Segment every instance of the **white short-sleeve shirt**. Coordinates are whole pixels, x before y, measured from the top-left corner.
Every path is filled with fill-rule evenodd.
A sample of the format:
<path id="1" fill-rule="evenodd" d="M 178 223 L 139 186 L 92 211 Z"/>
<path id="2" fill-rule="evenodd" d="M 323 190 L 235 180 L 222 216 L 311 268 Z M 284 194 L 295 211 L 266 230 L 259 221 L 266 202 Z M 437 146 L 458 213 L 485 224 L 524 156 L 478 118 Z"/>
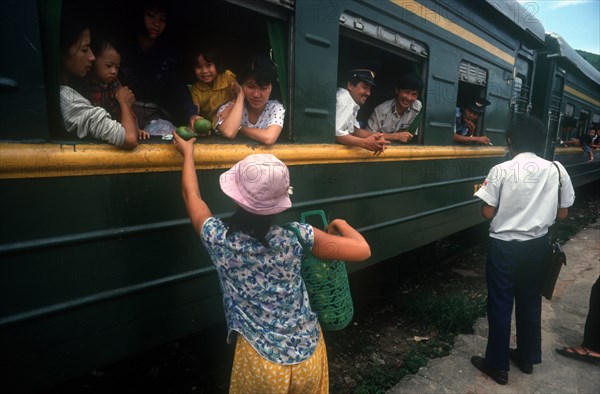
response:
<path id="1" fill-rule="evenodd" d="M 494 166 L 489 173 L 482 186 L 474 195 L 489 205 L 498 209 L 490 225 L 490 237 L 506 241 L 524 241 L 538 238 L 547 233 L 548 229 L 554 222 L 557 214 L 558 206 L 559 177 L 557 168 L 549 161 L 545 160 L 530 152 L 517 154 L 513 159 Z M 560 170 L 562 179 L 561 198 L 560 208 L 569 208 L 573 203 L 576 196 L 568 173 L 560 163 L 555 162 Z"/>
<path id="2" fill-rule="evenodd" d="M 336 137 L 348 135 L 354 133 L 354 128 L 360 128 L 360 127 L 356 119 L 360 107 L 354 100 L 347 89 L 339 88 L 336 94 L 336 114 L 335 133 Z"/>
<path id="3" fill-rule="evenodd" d="M 276 100 L 269 100 L 259 118 L 255 124 L 251 123 L 248 118 L 248 112 L 246 106 L 244 106 L 241 122 L 241 126 L 244 127 L 264 129 L 271 125 L 279 125 L 283 128 L 285 112 L 283 105 Z M 218 124 L 223 123 L 219 116 L 228 106 L 233 105 L 231 101 L 220 107 L 217 113 Z"/>

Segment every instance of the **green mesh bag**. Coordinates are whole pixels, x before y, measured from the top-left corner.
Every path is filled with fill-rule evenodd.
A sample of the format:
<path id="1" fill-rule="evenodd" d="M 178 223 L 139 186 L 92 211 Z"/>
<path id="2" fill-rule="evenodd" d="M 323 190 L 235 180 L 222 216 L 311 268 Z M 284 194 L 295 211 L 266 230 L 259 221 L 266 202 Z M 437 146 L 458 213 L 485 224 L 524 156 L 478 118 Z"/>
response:
<path id="1" fill-rule="evenodd" d="M 353 316 L 353 306 L 345 263 L 341 261 L 335 261 L 321 260 L 313 256 L 306 247 L 297 228 L 289 227 L 295 233 L 305 252 L 305 257 L 302 263 L 302 276 L 308 293 L 311 309 L 317 314 L 322 329 L 327 331 L 340 330 L 346 327 L 350 322 Z M 301 222 L 306 224 L 305 219 L 309 216 L 318 215 L 322 218 L 324 229 L 328 225 L 323 210 L 318 210 L 301 213 Z"/>

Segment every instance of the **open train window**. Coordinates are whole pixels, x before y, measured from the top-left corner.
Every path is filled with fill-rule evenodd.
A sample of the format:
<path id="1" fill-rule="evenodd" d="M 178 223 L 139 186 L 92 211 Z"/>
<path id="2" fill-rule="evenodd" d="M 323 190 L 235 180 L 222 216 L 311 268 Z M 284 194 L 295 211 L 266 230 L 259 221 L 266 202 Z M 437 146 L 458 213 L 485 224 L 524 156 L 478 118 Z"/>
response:
<path id="1" fill-rule="evenodd" d="M 277 65 L 278 79 L 278 86 L 274 86 L 270 98 L 280 100 L 287 110 L 286 119 L 290 109 L 289 100 L 291 96 L 287 70 L 289 61 L 289 31 L 292 6 L 288 0 L 205 0 L 201 2 L 192 0 L 175 0 L 161 2 L 168 7 L 167 26 L 163 34 L 176 46 L 182 61 L 181 80 L 189 85 L 195 82 L 191 52 L 198 46 L 216 47 L 222 56 L 224 69 L 228 69 L 237 74 L 249 61 L 252 55 L 257 54 L 269 55 Z M 93 41 L 94 31 L 107 31 L 118 40 L 131 32 L 126 29 L 133 24 L 132 18 L 145 0 L 50 0 L 54 3 L 62 3 L 63 7 L 76 6 L 81 9 L 83 2 L 91 21 Z M 47 68 L 53 71 L 46 76 L 48 86 L 56 86 L 50 94 L 57 103 L 57 86 L 58 64 L 57 60 L 47 55 Z M 62 139 L 77 140 L 75 133 L 66 133 L 61 121 L 56 121 L 51 134 L 54 139 Z M 58 40 L 54 36 L 49 46 L 52 50 L 47 52 L 58 52 Z M 286 130 L 289 126 L 289 122 L 285 122 L 280 139 L 289 134 Z M 60 21 L 48 19 L 57 31 L 60 27 Z M 162 142 L 160 136 L 151 138 L 150 142 Z M 211 142 L 226 142 L 225 139 L 215 138 Z M 54 105 L 53 111 L 58 112 L 58 105 Z"/>
<path id="2" fill-rule="evenodd" d="M 479 98 L 486 98 L 486 91 L 488 74 L 487 70 L 475 64 L 462 60 L 459 66 L 459 76 L 456 107 L 461 109 L 469 105 L 475 100 Z M 485 116 L 485 110 L 477 120 L 476 131 L 474 135 L 482 135 L 483 129 L 483 124 Z"/>
<path id="3" fill-rule="evenodd" d="M 376 73 L 375 81 L 376 85 L 366 103 L 362 105 L 357 117 L 361 128 L 365 126 L 374 109 L 380 104 L 395 97 L 395 85 L 402 74 L 413 74 L 422 80 L 424 85 L 426 81 L 425 73 L 428 56 L 427 46 L 410 37 L 391 30 L 372 21 L 344 12 L 340 17 L 340 31 L 338 61 L 338 86 L 346 88 L 349 70 L 368 63 Z M 418 97 L 424 112 L 426 86 Z M 417 133 L 419 143 L 423 143 L 423 132 Z M 421 127 L 423 123 L 421 119 Z"/>

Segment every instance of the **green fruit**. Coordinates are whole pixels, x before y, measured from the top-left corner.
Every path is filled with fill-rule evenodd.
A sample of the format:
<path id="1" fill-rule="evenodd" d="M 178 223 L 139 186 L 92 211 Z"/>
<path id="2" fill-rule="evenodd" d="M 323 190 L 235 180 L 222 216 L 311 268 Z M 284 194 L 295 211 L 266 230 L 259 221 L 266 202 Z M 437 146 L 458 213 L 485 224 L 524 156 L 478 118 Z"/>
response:
<path id="1" fill-rule="evenodd" d="M 203 119 L 199 119 L 194 122 L 194 128 L 197 134 L 201 136 L 205 136 L 210 135 L 210 132 L 212 125 L 210 121 L 206 119 L 202 118 Z"/>
<path id="2" fill-rule="evenodd" d="M 192 138 L 196 137 L 196 133 L 187 126 L 181 126 L 176 129 L 177 134 L 186 141 L 191 139 Z"/>

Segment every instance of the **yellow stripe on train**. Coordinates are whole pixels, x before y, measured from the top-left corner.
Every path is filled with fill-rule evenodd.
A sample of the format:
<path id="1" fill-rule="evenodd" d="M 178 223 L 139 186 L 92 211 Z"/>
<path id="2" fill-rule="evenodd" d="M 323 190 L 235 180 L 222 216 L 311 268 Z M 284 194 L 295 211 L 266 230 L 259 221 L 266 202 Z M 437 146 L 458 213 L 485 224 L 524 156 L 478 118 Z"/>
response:
<path id="1" fill-rule="evenodd" d="M 590 104 L 591 104 L 597 107 L 600 107 L 600 100 L 596 99 L 593 98 L 579 91 L 568 85 L 565 85 L 564 90 L 564 91 L 569 93 L 579 98 L 584 100 Z"/>
<path id="2" fill-rule="evenodd" d="M 483 49 L 513 66 L 515 62 L 515 58 L 510 54 L 489 43 L 477 35 L 453 22 L 419 3 L 413 0 L 390 0 L 395 4 L 403 8 L 407 11 L 430 22 L 462 39 L 463 39 Z"/>
<path id="3" fill-rule="evenodd" d="M 106 144 L 97 144 L 89 143 L 72 145 L 0 143 L 0 179 L 40 178 L 160 172 L 179 171 L 181 167 L 181 157 L 172 144 L 142 144 L 132 151 L 125 151 Z M 270 147 L 240 144 L 210 144 L 198 143 L 195 150 L 195 160 L 199 169 L 214 169 L 229 168 L 243 158 L 252 153 L 272 153 L 290 166 L 380 162 L 418 160 L 454 159 L 458 158 L 471 159 L 486 157 L 504 157 L 505 147 L 426 146 L 390 146 L 381 156 L 375 156 L 370 152 L 363 149 L 344 146 L 336 144 L 278 144 Z"/>

